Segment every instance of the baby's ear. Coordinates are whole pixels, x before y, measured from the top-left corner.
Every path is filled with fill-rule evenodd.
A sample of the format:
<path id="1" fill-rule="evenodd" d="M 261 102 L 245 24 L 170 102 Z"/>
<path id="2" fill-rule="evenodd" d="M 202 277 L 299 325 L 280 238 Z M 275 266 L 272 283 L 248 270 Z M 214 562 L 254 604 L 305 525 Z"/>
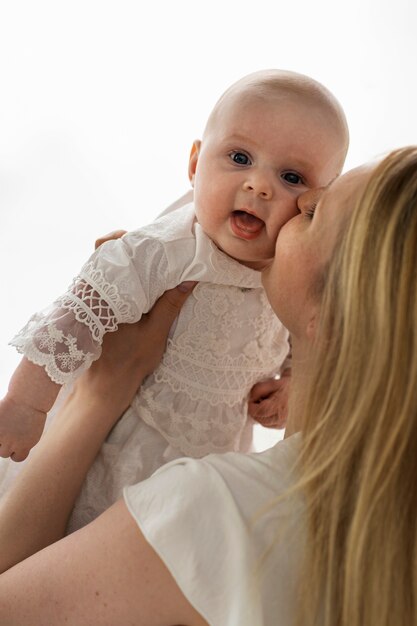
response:
<path id="1" fill-rule="evenodd" d="M 199 153 L 201 145 L 201 141 L 196 139 L 193 143 L 190 154 L 188 172 L 190 181 L 192 186 L 194 186 L 194 179 L 196 171 Z"/>

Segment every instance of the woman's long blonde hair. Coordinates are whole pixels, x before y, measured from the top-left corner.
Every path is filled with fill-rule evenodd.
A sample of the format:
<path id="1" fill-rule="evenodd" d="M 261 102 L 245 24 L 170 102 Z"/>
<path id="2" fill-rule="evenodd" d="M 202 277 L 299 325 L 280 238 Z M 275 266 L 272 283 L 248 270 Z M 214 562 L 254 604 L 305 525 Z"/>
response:
<path id="1" fill-rule="evenodd" d="M 303 441 L 299 468 L 307 505 L 308 532 L 306 561 L 300 593 L 302 608 L 301 624 L 327 626 L 416 626 L 417 620 L 417 146 L 392 152 L 374 170 L 356 207 L 346 235 L 331 264 L 324 291 L 314 373 L 303 416 Z"/>

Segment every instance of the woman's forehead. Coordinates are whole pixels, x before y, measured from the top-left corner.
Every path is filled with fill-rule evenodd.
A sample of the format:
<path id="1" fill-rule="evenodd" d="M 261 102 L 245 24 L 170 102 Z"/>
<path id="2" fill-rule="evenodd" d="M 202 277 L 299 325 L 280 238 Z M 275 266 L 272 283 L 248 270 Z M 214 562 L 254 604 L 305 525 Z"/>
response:
<path id="1" fill-rule="evenodd" d="M 366 164 L 353 169 L 332 181 L 323 193 L 324 198 L 330 198 L 338 204 L 342 204 L 346 201 L 354 199 L 364 188 L 375 166 Z"/>
<path id="2" fill-rule="evenodd" d="M 317 207 L 316 224 L 318 230 L 322 248 L 326 257 L 331 256 L 339 234 L 345 227 L 355 205 L 357 198 L 361 194 L 373 168 L 368 166 L 362 166 L 350 171 L 335 180 L 325 189 Z"/>

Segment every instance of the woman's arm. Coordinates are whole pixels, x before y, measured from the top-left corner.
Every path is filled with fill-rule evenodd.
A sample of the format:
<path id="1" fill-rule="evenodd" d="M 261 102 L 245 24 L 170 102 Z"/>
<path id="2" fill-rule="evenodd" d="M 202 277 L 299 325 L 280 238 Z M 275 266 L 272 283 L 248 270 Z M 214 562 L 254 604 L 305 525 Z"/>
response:
<path id="1" fill-rule="evenodd" d="M 78 382 L 51 426 L 35 450 L 10 491 L 2 500 L 0 506 L 0 573 L 62 537 L 65 531 L 67 521 L 87 472 L 108 433 L 118 418 L 129 405 L 144 377 L 156 367 L 163 353 L 169 329 L 193 286 L 188 284 L 189 290 L 182 291 L 181 287 L 167 292 L 155 305 L 151 312 L 134 325 L 124 325 L 115 333 L 106 335 L 102 355 Z"/>
<path id="2" fill-rule="evenodd" d="M 0 576 L 0 623 L 6 626 L 48 626 L 113 626 L 121 624 L 140 626 L 207 626 L 207 622 L 187 600 L 164 564 L 144 538 L 123 502 L 119 501 L 91 524 L 37 553 Z"/>
<path id="3" fill-rule="evenodd" d="M 146 540 L 121 500 L 88 526 L 50 545 L 63 534 L 69 511 L 87 470 L 115 418 L 127 406 L 125 393 L 133 395 L 143 376 L 153 369 L 161 356 L 168 330 L 187 295 L 175 289 L 164 295 L 148 316 L 136 326 L 138 331 L 134 337 L 126 327 L 108 339 L 101 358 L 94 369 L 85 374 L 32 458 L 0 513 L 0 558 L 4 561 L 6 552 L 9 563 L 20 561 L 25 554 L 40 550 L 0 575 L 0 622 L 6 626 L 93 626 L 122 624 L 140 626 L 207 626 L 207 622 L 187 600 L 164 564 Z M 140 355 L 132 355 L 132 345 L 140 344 Z"/>

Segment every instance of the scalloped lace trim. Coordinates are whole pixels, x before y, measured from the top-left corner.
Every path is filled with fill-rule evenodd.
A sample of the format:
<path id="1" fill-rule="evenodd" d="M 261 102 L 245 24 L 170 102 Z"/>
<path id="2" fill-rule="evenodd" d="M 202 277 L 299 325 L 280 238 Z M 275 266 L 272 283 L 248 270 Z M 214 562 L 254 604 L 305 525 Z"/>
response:
<path id="1" fill-rule="evenodd" d="M 100 348 L 96 354 L 80 350 L 77 346 L 76 338 L 70 334 L 66 335 L 51 322 L 42 330 L 38 330 L 34 334 L 29 336 L 24 333 L 25 329 L 10 342 L 17 350 L 35 364 L 44 367 L 48 375 L 53 382 L 62 385 L 73 380 L 75 374 L 79 374 L 87 369 L 100 353 Z"/>
<path id="2" fill-rule="evenodd" d="M 128 323 L 135 320 L 130 303 L 120 296 L 117 286 L 106 281 L 102 271 L 95 268 L 92 263 L 86 263 L 79 276 L 75 278 L 69 290 L 59 298 L 49 310 L 34 315 L 26 325 L 10 343 L 14 346 L 31 361 L 37 365 L 43 366 L 51 379 L 58 384 L 68 383 L 90 366 L 93 360 L 97 359 L 101 351 L 100 347 L 105 333 L 116 331 L 119 323 Z"/>
<path id="3" fill-rule="evenodd" d="M 120 324 L 121 323 L 129 323 L 134 321 L 134 315 L 132 312 L 131 305 L 125 299 L 120 296 L 118 288 L 114 283 L 110 283 L 106 280 L 103 272 L 99 269 L 94 267 L 94 265 L 91 261 L 90 263 L 85 264 L 80 273 L 80 278 L 91 285 L 95 290 L 101 294 L 101 299 L 106 298 L 112 308 L 115 312 Z"/>
<path id="4" fill-rule="evenodd" d="M 76 320 L 88 326 L 95 341 L 102 342 L 104 333 L 116 331 L 119 323 L 131 323 L 134 319 L 130 304 L 120 296 L 117 286 L 108 282 L 100 269 L 94 268 L 93 263 L 89 263 L 84 266 L 80 275 L 75 278 L 69 291 L 57 300 L 63 308 L 73 311 Z"/>

